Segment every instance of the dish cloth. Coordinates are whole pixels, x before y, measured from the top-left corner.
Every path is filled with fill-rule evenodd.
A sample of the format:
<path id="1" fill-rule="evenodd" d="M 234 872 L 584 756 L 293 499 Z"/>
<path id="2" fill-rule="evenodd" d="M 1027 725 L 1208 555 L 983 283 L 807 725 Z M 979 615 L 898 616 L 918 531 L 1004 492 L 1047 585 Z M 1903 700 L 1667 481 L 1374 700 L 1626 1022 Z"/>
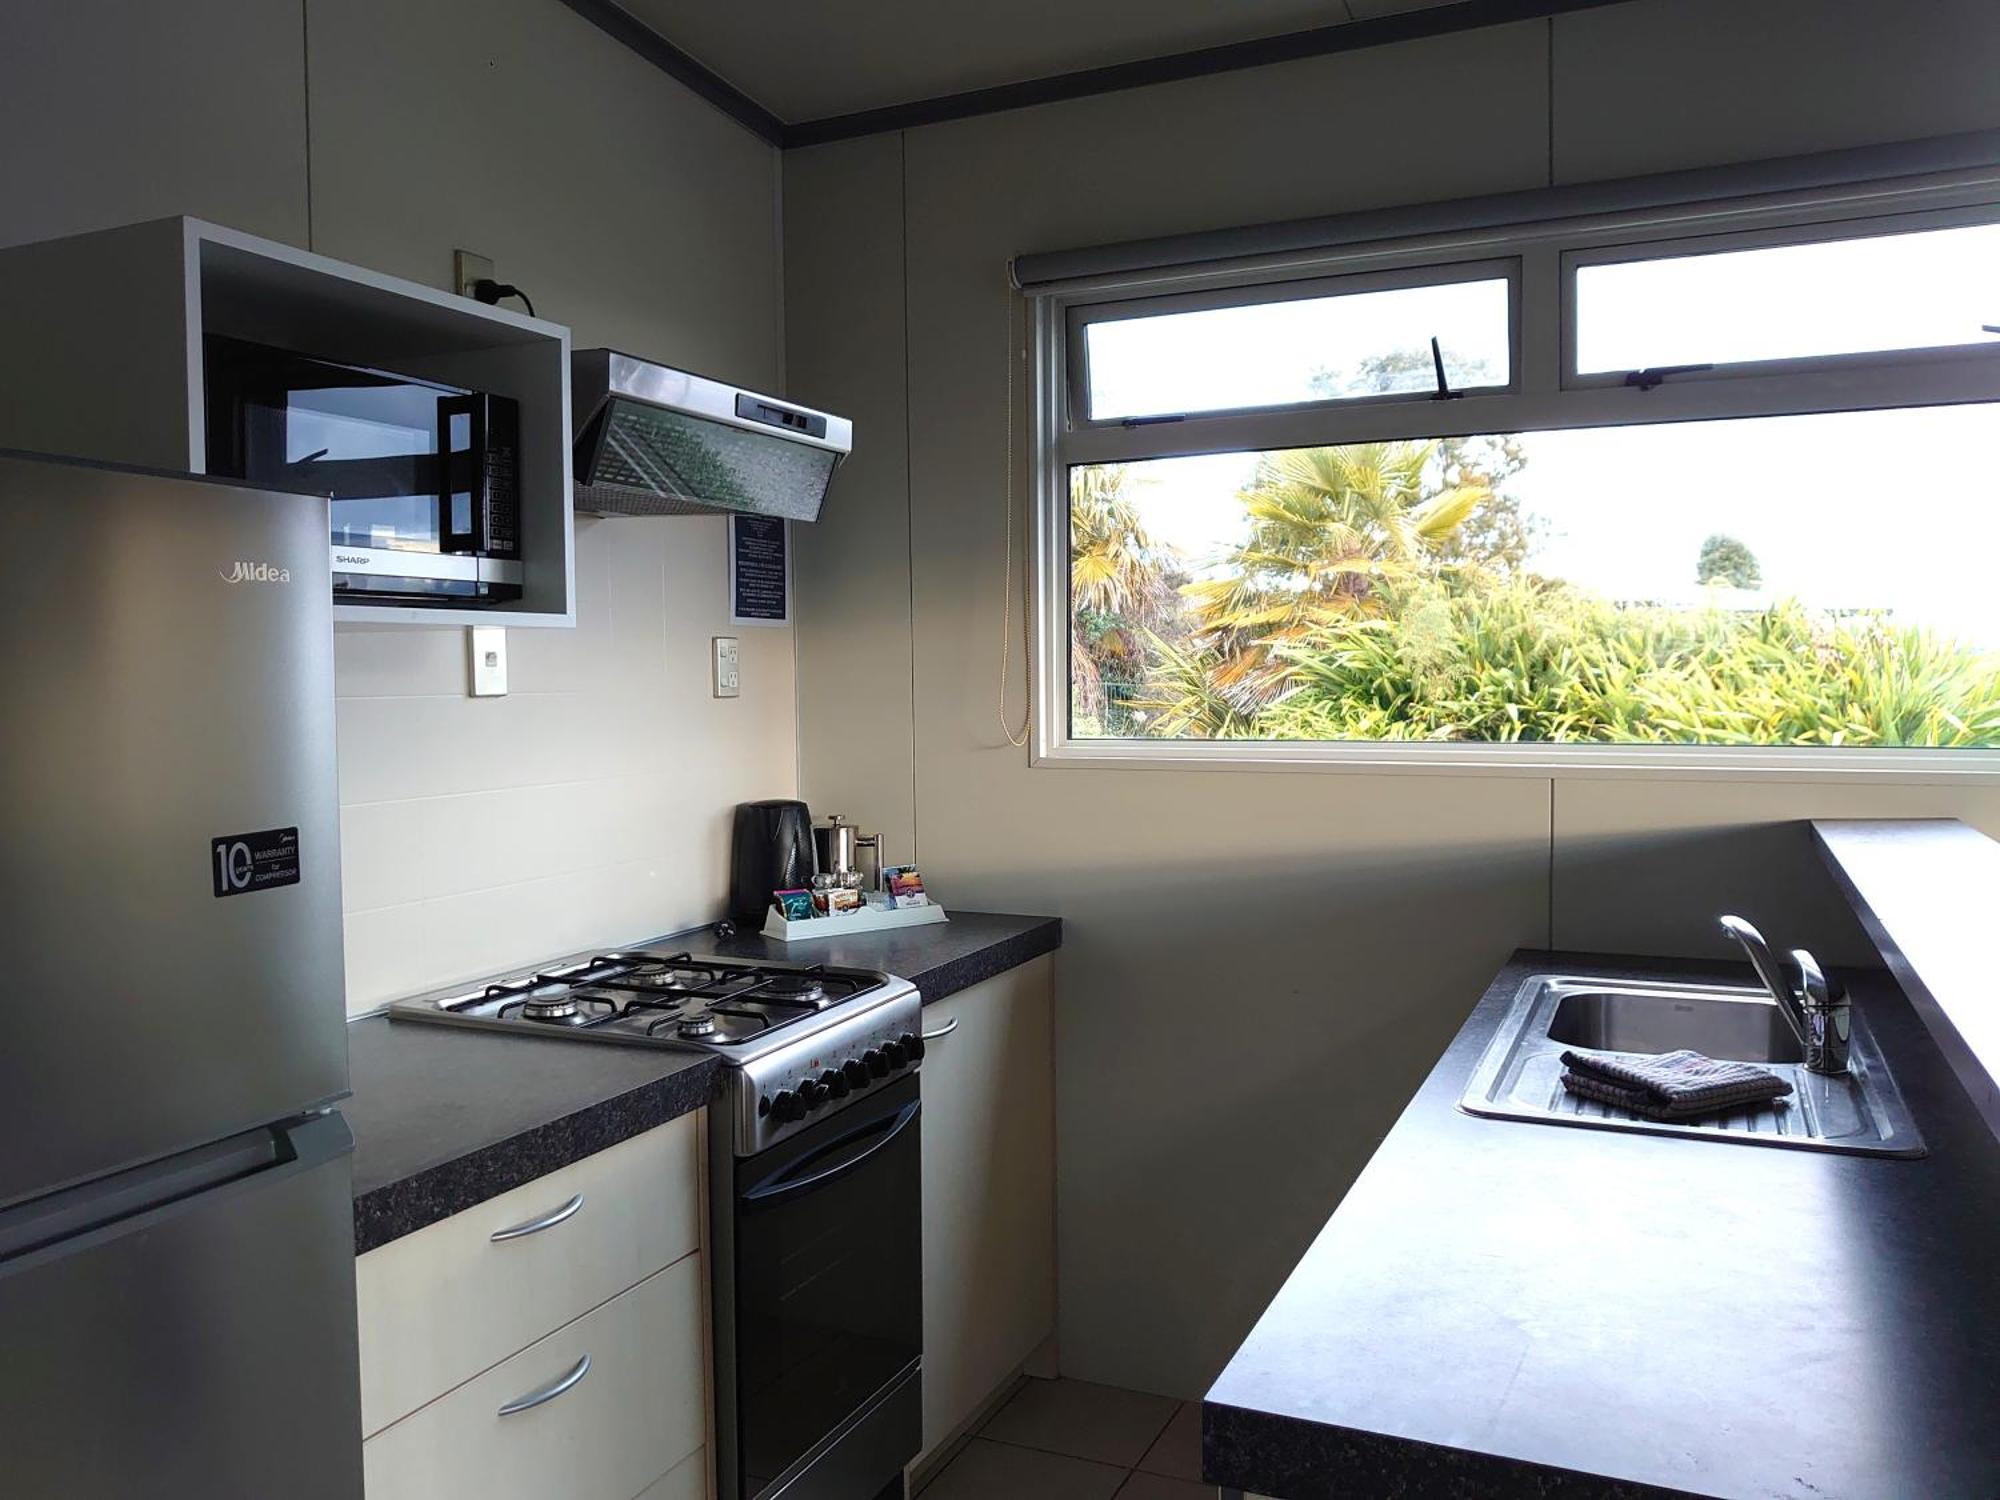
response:
<path id="1" fill-rule="evenodd" d="M 1774 1074 L 1747 1063 L 1715 1060 L 1688 1049 L 1646 1057 L 1630 1058 L 1564 1051 L 1561 1055 L 1566 1070 L 1562 1077 L 1563 1087 L 1574 1095 L 1623 1108 L 1650 1120 L 1682 1121 L 1768 1102 L 1792 1094 L 1792 1085 Z"/>

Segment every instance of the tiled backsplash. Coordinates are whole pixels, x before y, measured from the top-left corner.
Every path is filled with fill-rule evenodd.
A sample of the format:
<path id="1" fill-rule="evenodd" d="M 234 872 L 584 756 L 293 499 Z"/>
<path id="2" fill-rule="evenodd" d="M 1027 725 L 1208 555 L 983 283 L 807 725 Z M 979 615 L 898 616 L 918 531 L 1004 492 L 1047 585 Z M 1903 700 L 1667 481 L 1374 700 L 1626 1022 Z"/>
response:
<path id="1" fill-rule="evenodd" d="M 587 946 L 616 944 L 714 919 L 725 900 L 729 815 L 737 800 L 792 795 L 797 783 L 792 631 L 729 626 L 725 596 L 725 530 L 720 517 L 578 519 L 576 629 L 508 631 L 509 695 L 485 700 L 466 696 L 466 636 L 461 628 L 341 627 L 336 645 L 348 1010 L 361 1011 L 398 996 Z M 723 701 L 710 697 L 709 638 L 732 633 L 742 638 L 743 696 Z"/>

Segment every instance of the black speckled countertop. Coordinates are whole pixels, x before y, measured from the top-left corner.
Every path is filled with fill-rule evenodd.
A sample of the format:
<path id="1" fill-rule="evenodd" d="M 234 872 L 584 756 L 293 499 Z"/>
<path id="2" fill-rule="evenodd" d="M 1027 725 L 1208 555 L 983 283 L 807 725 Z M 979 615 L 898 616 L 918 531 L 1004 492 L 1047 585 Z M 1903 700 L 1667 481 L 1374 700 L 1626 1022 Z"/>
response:
<path id="1" fill-rule="evenodd" d="M 340 1106 L 357 1140 L 353 1163 L 356 1253 L 366 1252 L 707 1104 L 719 1089 L 724 1065 L 706 1055 L 514 1036 L 376 1018 L 359 1019 L 349 1026 L 352 1096 Z M 634 946 L 672 946 L 704 953 L 880 969 L 912 980 L 929 1004 L 1055 949 L 1062 938 L 1059 918 L 955 912 L 947 924 L 789 945 L 754 937 L 719 943 L 703 933 Z"/>
<path id="2" fill-rule="evenodd" d="M 702 949 L 719 955 L 877 969 L 911 980 L 928 1005 L 1058 948 L 1062 938 L 1061 918 L 993 913 L 951 912 L 949 922 L 907 929 L 787 943 L 752 934 L 721 942 L 708 939 Z"/>
<path id="3" fill-rule="evenodd" d="M 2000 1494 L 2000 1375 L 2000 1151 L 1905 998 L 1880 970 L 1844 975 L 1931 1148 L 1926 1158 L 1895 1160 L 1478 1118 L 1456 1108 L 1463 1087 L 1524 977 L 1551 970 L 1610 978 L 1654 973 L 1745 984 L 1748 969 L 1525 951 L 1513 956 L 1205 1399 L 1203 1460 L 1210 1482 L 1292 1500 L 1354 1495 L 1479 1500 L 1500 1494 L 1599 1500 L 1689 1496 L 1793 1500 L 1988 1500 Z"/>
<path id="4" fill-rule="evenodd" d="M 355 1136 L 354 1179 L 356 1253 L 366 1252 L 707 1104 L 719 1085 L 723 1064 L 706 1055 L 514 1036 L 371 1017 L 349 1025 L 352 1096 L 340 1106 Z"/>

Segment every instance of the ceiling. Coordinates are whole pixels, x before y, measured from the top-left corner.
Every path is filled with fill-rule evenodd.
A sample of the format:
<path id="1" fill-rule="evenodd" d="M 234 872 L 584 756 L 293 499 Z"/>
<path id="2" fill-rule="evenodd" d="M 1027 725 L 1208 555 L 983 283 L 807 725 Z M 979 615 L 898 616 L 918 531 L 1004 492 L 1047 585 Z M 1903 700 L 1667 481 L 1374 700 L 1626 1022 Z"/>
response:
<path id="1" fill-rule="evenodd" d="M 1004 5 L 976 0 L 869 0 L 831 5 L 822 0 L 618 0 L 626 12 L 787 125 L 1226 45 L 1452 5 L 1458 0 L 1148 0 L 1014 0 Z"/>

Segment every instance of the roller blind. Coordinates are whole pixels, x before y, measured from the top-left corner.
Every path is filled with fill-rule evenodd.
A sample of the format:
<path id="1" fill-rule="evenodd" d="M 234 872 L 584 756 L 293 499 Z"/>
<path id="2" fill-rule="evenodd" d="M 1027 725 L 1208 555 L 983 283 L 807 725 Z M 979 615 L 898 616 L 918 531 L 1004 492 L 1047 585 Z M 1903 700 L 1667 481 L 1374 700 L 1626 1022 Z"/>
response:
<path id="1" fill-rule="evenodd" d="M 1474 234 L 1478 232 L 1802 191 L 1858 187 L 1880 180 L 1993 168 L 2000 163 L 2000 129 L 1730 165 L 1127 242 L 1098 247 L 1021 255 L 1011 265 L 1017 287 L 1031 294 L 1087 283 L 1148 278 L 1184 268 L 1324 251 L 1372 241 Z"/>

